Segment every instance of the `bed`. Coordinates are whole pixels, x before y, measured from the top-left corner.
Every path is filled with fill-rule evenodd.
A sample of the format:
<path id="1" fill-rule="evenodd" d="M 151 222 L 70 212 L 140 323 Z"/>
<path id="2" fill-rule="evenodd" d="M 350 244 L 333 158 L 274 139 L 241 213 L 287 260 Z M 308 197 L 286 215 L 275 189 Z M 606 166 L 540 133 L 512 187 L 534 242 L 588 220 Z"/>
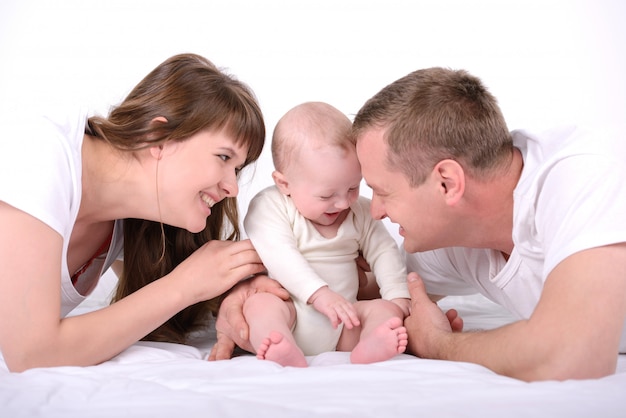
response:
<path id="1" fill-rule="evenodd" d="M 309 368 L 283 368 L 272 362 L 258 360 L 252 355 L 242 355 L 226 361 L 210 362 L 206 360 L 215 335 L 210 331 L 196 337 L 191 345 L 139 342 L 109 361 L 93 367 L 65 367 L 33 369 L 22 373 L 9 373 L 4 362 L 0 360 L 0 417 L 223 417 L 259 416 L 284 417 L 376 417 L 399 416 L 450 417 L 626 417 L 626 356 L 619 356 L 617 374 L 602 379 L 578 381 L 527 383 L 497 375 L 485 368 L 474 364 L 420 359 L 404 354 L 384 362 L 367 365 L 350 365 L 347 353 L 331 352 L 308 358 Z M 441 303 L 445 307 L 454 306 L 463 314 L 467 329 L 489 329 L 512 320 L 503 309 L 478 295 L 445 298 Z M 106 304 L 115 280 L 113 273 L 106 273 L 104 285 L 78 308 L 76 313 L 85 312 Z"/>

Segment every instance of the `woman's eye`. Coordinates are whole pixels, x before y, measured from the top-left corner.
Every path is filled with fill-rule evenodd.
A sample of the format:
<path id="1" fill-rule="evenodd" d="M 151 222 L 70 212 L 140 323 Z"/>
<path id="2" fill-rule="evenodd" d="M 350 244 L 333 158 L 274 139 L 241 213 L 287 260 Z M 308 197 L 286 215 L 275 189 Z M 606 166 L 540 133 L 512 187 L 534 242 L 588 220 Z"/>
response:
<path id="1" fill-rule="evenodd" d="M 230 158 L 230 156 L 222 154 L 218 155 L 219 156 L 217 157 L 221 159 L 225 162 L 229 160 Z"/>

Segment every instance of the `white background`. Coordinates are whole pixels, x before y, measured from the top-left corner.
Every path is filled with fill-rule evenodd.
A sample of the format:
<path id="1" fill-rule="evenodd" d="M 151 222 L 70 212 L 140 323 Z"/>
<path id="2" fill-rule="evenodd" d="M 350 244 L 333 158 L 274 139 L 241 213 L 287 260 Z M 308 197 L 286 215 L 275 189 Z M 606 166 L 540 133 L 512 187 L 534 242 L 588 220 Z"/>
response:
<path id="1" fill-rule="evenodd" d="M 316 0 L 312 1 L 90 0 L 1 0 L 0 5 L 0 112 L 70 104 L 90 107 L 94 112 L 107 114 L 109 107 L 119 102 L 140 79 L 166 58 L 180 52 L 194 52 L 205 56 L 252 87 L 259 100 L 266 119 L 268 144 L 275 123 L 286 110 L 299 103 L 312 100 L 327 101 L 352 117 L 369 97 L 387 84 L 415 69 L 433 66 L 465 68 L 482 79 L 499 100 L 510 128 L 539 128 L 568 122 L 587 125 L 614 123 L 624 118 L 626 107 L 626 30 L 622 24 L 626 16 L 626 2 L 619 0 L 483 0 L 343 1 Z M 247 179 L 240 192 L 243 204 L 260 188 L 270 184 L 271 161 L 267 144 L 253 180 Z"/>

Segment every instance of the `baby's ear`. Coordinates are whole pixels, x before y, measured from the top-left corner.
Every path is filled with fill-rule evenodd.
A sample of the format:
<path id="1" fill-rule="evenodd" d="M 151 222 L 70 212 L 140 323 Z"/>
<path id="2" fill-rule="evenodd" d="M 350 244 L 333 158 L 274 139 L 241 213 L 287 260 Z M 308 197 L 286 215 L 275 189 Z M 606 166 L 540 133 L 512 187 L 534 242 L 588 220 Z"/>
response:
<path id="1" fill-rule="evenodd" d="M 272 177 L 275 183 L 278 188 L 283 194 L 288 196 L 290 195 L 289 188 L 289 184 L 284 174 L 280 172 L 275 170 L 272 174 Z"/>

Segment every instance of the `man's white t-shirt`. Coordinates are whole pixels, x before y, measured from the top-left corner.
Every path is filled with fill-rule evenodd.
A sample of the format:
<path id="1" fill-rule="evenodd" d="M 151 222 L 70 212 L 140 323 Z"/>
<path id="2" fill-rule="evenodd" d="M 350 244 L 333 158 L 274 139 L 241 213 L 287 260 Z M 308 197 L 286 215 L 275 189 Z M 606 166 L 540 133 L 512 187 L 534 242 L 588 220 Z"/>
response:
<path id="1" fill-rule="evenodd" d="M 538 137 L 522 130 L 512 132 L 514 144 L 522 152 L 524 164 L 520 180 L 514 191 L 513 238 L 514 248 L 507 262 L 499 251 L 455 247 L 406 255 L 408 271 L 416 271 L 424 279 L 428 293 L 440 295 L 469 294 L 479 292 L 507 309 L 519 318 L 529 318 L 538 302 L 546 278 L 559 263 L 572 254 L 587 249 L 626 241 L 626 152 L 625 139 L 615 130 L 595 136 L 572 127 L 546 132 Z M 620 345 L 620 352 L 626 352 L 626 323 Z"/>
<path id="2" fill-rule="evenodd" d="M 74 288 L 67 263 L 67 251 L 72 230 L 78 214 L 82 192 L 82 167 L 81 152 L 88 113 L 82 110 L 66 114 L 41 117 L 28 116 L 23 119 L 13 119 L 3 123 L 3 135 L 0 142 L 0 200 L 5 202 L 37 218 L 60 234 L 63 239 L 62 270 L 59 275 L 61 279 L 61 317 L 65 316 L 86 298 Z M 113 262 L 121 252 L 123 247 L 122 220 L 115 223 L 112 241 L 100 271 L 95 273 L 101 275 Z"/>

